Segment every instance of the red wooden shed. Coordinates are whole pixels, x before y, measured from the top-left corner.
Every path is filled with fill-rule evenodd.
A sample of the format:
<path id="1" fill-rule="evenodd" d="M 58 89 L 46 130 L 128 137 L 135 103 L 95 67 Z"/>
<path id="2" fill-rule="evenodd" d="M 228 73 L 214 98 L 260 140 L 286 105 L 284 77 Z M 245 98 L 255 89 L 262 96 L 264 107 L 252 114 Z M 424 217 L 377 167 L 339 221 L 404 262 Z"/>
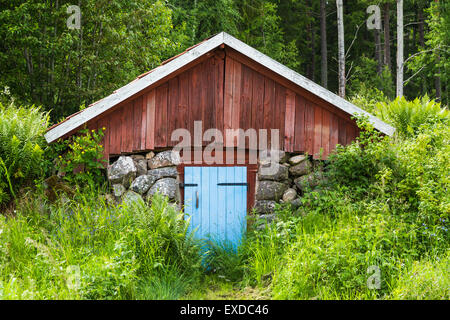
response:
<path id="1" fill-rule="evenodd" d="M 229 129 L 280 129 L 280 148 L 288 152 L 308 153 L 318 159 L 320 149 L 324 150 L 321 158 L 325 160 L 338 144 L 347 145 L 359 134 L 356 122 L 350 118 L 357 114 L 366 114 L 376 129 L 389 136 L 394 132 L 393 128 L 375 117 L 226 33 L 222 32 L 202 42 L 165 62 L 160 66 L 140 76 L 135 80 L 85 109 L 70 116 L 66 120 L 51 127 L 45 136 L 48 143 L 70 136 L 85 125 L 92 129 L 107 127 L 104 139 L 105 156 L 108 157 L 151 150 L 166 149 L 175 145 L 178 141 L 171 141 L 171 132 L 178 128 L 185 128 L 193 133 L 194 121 L 202 121 L 204 130 L 215 128 L 222 131 Z M 235 142 L 225 140 L 225 147 L 233 147 Z"/>
<path id="2" fill-rule="evenodd" d="M 197 121 L 201 121 L 203 132 L 209 129 L 222 133 L 232 129 L 267 131 L 268 141 L 279 146 L 255 144 L 237 145 L 237 139 L 225 136 L 221 146 L 234 151 L 230 161 L 224 151 L 225 164 L 211 164 L 202 159 L 198 162 L 181 162 L 178 166 L 179 200 L 192 219 L 190 226 L 198 229 L 201 236 L 211 234 L 223 240 L 228 240 L 235 244 L 239 241 L 246 214 L 249 209 L 259 207 L 260 213 L 277 202 L 290 183 L 295 182 L 294 188 L 301 193 L 301 187 L 296 183 L 304 178 L 295 179 L 296 169 L 284 164 L 280 167 L 284 180 L 278 183 L 273 176 L 264 176 L 256 163 L 249 161 L 254 149 L 280 149 L 288 153 L 312 155 L 315 159 L 326 159 L 338 144 L 347 145 L 358 135 L 359 130 L 351 116 L 359 114 L 366 115 L 375 128 L 384 134 L 390 135 L 395 131 L 392 127 L 329 91 L 226 33 L 222 32 L 200 43 L 145 74 L 101 100 L 50 128 L 44 137 L 49 143 L 72 135 L 85 126 L 91 129 L 106 128 L 103 144 L 106 159 L 134 153 L 157 152 L 172 149 L 179 141 L 172 141 L 172 133 L 177 129 L 186 129 L 191 136 L 195 135 Z M 191 140 L 190 146 L 204 151 L 208 141 L 193 145 Z M 245 152 L 234 152 L 238 146 Z"/>

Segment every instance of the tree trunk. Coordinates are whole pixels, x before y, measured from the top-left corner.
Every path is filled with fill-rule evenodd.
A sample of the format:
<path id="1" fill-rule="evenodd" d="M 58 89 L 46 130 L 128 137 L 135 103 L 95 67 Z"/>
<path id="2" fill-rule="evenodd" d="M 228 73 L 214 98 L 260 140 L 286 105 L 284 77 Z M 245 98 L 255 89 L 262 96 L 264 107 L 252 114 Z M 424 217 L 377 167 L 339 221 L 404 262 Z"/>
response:
<path id="1" fill-rule="evenodd" d="M 337 10 L 337 15 L 338 37 L 338 55 L 339 73 L 338 71 L 339 79 L 339 97 L 345 98 L 346 81 L 345 68 L 345 55 L 344 32 L 343 9 L 343 0 L 336 0 Z"/>
<path id="2" fill-rule="evenodd" d="M 375 29 L 375 55 L 377 63 L 377 74 L 381 76 L 383 64 L 382 54 L 381 37 L 381 33 L 379 29 Z"/>
<path id="3" fill-rule="evenodd" d="M 403 96 L 403 73 L 404 51 L 404 36 L 403 31 L 404 33 L 403 12 L 403 0 L 397 0 L 397 97 Z"/>
<path id="4" fill-rule="evenodd" d="M 419 26 L 419 45 L 423 48 L 425 47 L 425 43 L 424 26 L 424 21 L 423 8 L 421 7 L 420 6 L 418 14 Z"/>
<path id="5" fill-rule="evenodd" d="M 321 83 L 324 88 L 328 87 L 328 75 L 327 52 L 327 44 L 326 21 L 326 0 L 321 0 L 320 14 L 321 20 L 321 75 Z"/>
<path id="6" fill-rule="evenodd" d="M 391 73 L 392 71 L 391 57 L 390 44 L 390 5 L 391 4 L 387 3 L 384 6 L 384 50 L 384 63 L 388 68 Z"/>
<path id="7" fill-rule="evenodd" d="M 442 101 L 442 89 L 441 78 L 440 73 L 441 73 L 439 65 L 440 65 L 440 55 L 438 51 L 436 51 L 435 54 L 435 59 L 437 67 L 437 71 L 435 75 L 435 80 L 436 100 L 438 101 Z M 437 3 L 440 1 L 438 0 L 434 0 L 435 3 Z"/>

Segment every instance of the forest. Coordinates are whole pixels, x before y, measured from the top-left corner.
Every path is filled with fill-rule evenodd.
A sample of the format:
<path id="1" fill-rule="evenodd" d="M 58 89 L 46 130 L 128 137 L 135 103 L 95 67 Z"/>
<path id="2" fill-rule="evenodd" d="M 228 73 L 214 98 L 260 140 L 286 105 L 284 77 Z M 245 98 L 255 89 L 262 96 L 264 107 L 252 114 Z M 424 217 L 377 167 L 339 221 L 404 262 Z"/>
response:
<path id="1" fill-rule="evenodd" d="M 450 2 L 441 0 L 97 0 L 0 0 L 0 299 L 359 299 L 407 299 L 450 300 L 449 220 L 450 216 L 450 129 L 449 125 L 450 21 Z M 301 207 L 293 208 L 289 204 L 277 206 L 277 220 L 249 231 L 242 244 L 235 253 L 219 245 L 211 247 L 205 267 L 200 258 L 201 246 L 188 230 L 188 221 L 158 193 L 150 204 L 112 205 L 107 196 L 109 188 L 102 165 L 102 132 L 92 132 L 50 145 L 43 138 L 50 126 L 83 109 L 188 48 L 222 31 L 228 33 L 393 126 L 397 130 L 392 137 L 380 135 L 364 117 L 356 119 L 362 133 L 349 146 L 339 146 L 326 163 L 314 169 L 327 177 L 321 185 L 303 194 Z M 49 178 L 62 170 L 64 177 L 57 193 L 49 191 Z M 76 8 L 80 9 L 80 26 L 76 28 Z M 85 170 L 80 175 L 73 172 L 80 164 Z M 369 277 L 379 272 L 380 278 Z"/>

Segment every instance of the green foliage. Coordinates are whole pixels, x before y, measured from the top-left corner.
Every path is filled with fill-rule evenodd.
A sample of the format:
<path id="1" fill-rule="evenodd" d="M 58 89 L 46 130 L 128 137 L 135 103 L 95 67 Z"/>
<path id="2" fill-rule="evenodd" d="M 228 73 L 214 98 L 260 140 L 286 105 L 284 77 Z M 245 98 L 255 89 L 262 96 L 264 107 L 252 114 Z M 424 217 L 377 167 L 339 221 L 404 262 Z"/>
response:
<path id="1" fill-rule="evenodd" d="M 89 193 L 78 193 L 73 200 L 61 200 L 54 204 L 48 204 L 42 197 L 24 197 L 17 207 L 16 216 L 10 218 L 0 215 L 0 299 L 131 299 L 135 298 L 146 299 L 179 298 L 198 277 L 200 268 L 198 246 L 187 232 L 187 224 L 177 210 L 169 204 L 167 199 L 159 195 L 154 196 L 151 206 L 141 203 L 119 206 L 108 205 L 104 197 L 95 192 Z"/>
<path id="2" fill-rule="evenodd" d="M 48 114 L 43 112 L 37 107 L 16 106 L 12 103 L 6 106 L 0 103 L 0 204 L 5 202 L 26 184 L 41 176 L 45 170 L 43 163 L 45 143 L 43 135 L 48 125 Z"/>
<path id="3" fill-rule="evenodd" d="M 387 67 L 383 67 L 381 74 L 377 74 L 377 62 L 374 60 L 363 55 L 357 62 L 352 73 L 351 79 L 349 79 L 348 91 L 350 96 L 355 95 L 362 95 L 377 99 L 380 101 L 385 100 L 387 97 L 392 99 L 395 95 L 395 88 L 392 75 Z"/>
<path id="4" fill-rule="evenodd" d="M 375 113 L 378 117 L 394 126 L 396 129 L 398 134 L 402 136 L 408 136 L 415 135 L 423 124 L 431 124 L 439 122 L 449 124 L 450 112 L 445 107 L 441 107 L 441 104 L 434 101 L 425 96 L 421 98 L 417 98 L 412 101 L 408 101 L 403 97 L 398 98 L 391 102 L 380 102 L 377 106 Z"/>
<path id="5" fill-rule="evenodd" d="M 432 259 L 427 259 L 423 261 L 414 262 L 412 266 L 407 272 L 403 273 L 397 283 L 396 287 L 389 298 L 399 300 L 450 300 L 450 279 L 448 275 L 450 271 L 450 258 L 448 254 L 441 258 L 436 257 Z"/>
<path id="6" fill-rule="evenodd" d="M 55 146 L 55 150 L 60 150 L 69 149 L 66 153 L 58 156 L 56 166 L 63 175 L 66 181 L 82 186 L 93 186 L 101 184 L 104 180 L 103 170 L 105 166 L 105 161 L 103 158 L 103 149 L 102 140 L 105 128 L 101 128 L 98 130 L 91 130 L 86 129 L 80 130 L 80 135 L 75 135 Z"/>
<path id="7" fill-rule="evenodd" d="M 78 111 L 78 106 L 83 104 L 87 105 L 103 97 L 132 80 L 138 75 L 155 67 L 162 61 L 181 51 L 179 40 L 184 37 L 179 29 L 174 30 L 171 21 L 172 13 L 164 1 L 154 0 L 123 1 L 119 0 L 107 1 L 88 0 L 79 3 L 81 11 L 81 30 L 71 30 L 67 28 L 66 21 L 70 15 L 66 13 L 68 6 L 75 4 L 70 1 L 46 2 L 34 0 L 20 0 L 16 1 L 2 1 L 0 40 L 0 62 L 1 84 L 9 87 L 11 94 L 18 98 L 20 102 L 41 105 L 47 110 L 53 109 L 51 116 L 55 120 Z"/>

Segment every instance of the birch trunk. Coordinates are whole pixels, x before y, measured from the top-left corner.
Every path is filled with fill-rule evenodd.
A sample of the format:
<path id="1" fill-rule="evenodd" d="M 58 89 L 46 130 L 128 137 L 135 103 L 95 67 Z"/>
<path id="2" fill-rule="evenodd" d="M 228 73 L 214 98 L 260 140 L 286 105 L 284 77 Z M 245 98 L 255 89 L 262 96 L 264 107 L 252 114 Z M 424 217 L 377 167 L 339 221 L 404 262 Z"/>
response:
<path id="1" fill-rule="evenodd" d="M 387 3 L 384 6 L 384 62 L 386 66 L 388 66 L 390 72 L 392 72 L 391 58 L 390 43 L 390 5 L 391 4 Z"/>
<path id="2" fill-rule="evenodd" d="M 403 0 L 397 0 L 397 91 L 397 97 L 403 96 L 403 75 L 404 49 L 404 36 L 403 31 L 404 33 L 403 16 Z"/>
<path id="3" fill-rule="evenodd" d="M 321 16 L 321 83 L 324 88 L 327 88 L 328 79 L 327 50 L 327 45 L 326 22 L 326 0 L 321 0 L 320 14 Z"/>
<path id="4" fill-rule="evenodd" d="M 338 73 L 339 77 L 339 97 L 345 98 L 346 81 L 345 68 L 345 57 L 344 32 L 343 9 L 343 0 L 336 0 L 337 10 L 337 14 L 338 36 L 338 59 L 339 69 Z"/>

